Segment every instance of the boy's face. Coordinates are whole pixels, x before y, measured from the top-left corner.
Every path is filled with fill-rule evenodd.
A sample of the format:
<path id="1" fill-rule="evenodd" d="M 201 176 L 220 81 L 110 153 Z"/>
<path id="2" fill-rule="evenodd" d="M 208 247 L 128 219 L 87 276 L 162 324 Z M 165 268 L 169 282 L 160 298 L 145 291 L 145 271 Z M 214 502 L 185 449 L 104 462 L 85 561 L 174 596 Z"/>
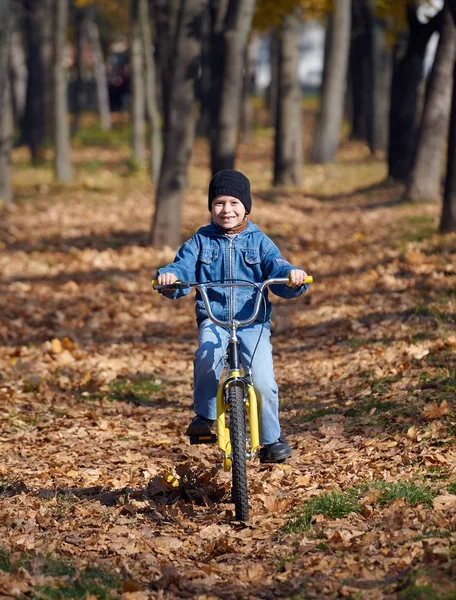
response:
<path id="1" fill-rule="evenodd" d="M 211 215 L 215 223 L 225 229 L 231 229 L 239 225 L 243 221 L 246 214 L 246 209 L 242 202 L 238 199 L 231 196 L 222 195 L 215 198 L 212 203 Z"/>

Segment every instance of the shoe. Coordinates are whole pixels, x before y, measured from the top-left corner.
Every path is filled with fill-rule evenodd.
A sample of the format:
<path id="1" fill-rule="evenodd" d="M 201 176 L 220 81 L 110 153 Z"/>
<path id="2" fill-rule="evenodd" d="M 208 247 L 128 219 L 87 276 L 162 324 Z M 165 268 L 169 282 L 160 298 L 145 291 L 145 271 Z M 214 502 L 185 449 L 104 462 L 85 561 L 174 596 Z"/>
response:
<path id="1" fill-rule="evenodd" d="M 215 421 L 204 417 L 199 415 L 196 415 L 191 422 L 186 431 L 186 436 L 200 436 L 211 435 L 212 432 L 211 429 Z"/>
<path id="2" fill-rule="evenodd" d="M 286 441 L 284 436 L 280 436 L 278 440 L 270 444 L 267 444 L 263 446 L 260 451 L 260 463 L 277 463 L 284 462 L 286 458 L 291 457 L 292 451 L 290 447 Z"/>

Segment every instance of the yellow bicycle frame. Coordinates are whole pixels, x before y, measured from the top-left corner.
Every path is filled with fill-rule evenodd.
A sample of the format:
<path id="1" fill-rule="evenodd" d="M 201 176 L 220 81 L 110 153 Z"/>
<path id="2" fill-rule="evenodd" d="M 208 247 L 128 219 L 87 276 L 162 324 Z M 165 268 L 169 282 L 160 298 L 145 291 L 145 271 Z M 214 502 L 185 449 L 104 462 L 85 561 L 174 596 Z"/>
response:
<path id="1" fill-rule="evenodd" d="M 225 416 L 228 408 L 225 401 L 225 389 L 229 383 L 225 377 L 221 379 L 218 389 L 216 401 L 217 419 L 217 444 L 224 457 L 223 462 L 224 470 L 227 471 L 231 470 L 231 445 L 229 428 L 226 425 L 226 421 Z M 250 427 L 250 453 L 252 454 L 258 450 L 260 446 L 259 439 L 259 429 L 258 404 L 256 394 L 253 385 L 248 384 L 248 394 L 246 404 L 248 412 Z M 240 371 L 230 371 L 230 379 L 242 378 Z"/>

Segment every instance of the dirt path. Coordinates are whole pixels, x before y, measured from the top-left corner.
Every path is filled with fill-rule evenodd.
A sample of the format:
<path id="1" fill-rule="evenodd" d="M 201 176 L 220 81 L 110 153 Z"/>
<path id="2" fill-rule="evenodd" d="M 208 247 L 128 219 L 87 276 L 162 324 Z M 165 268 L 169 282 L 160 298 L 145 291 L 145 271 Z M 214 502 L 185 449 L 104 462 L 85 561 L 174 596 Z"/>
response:
<path id="1" fill-rule="evenodd" d="M 361 192 L 322 197 L 292 193 L 273 198 L 261 192 L 254 198 L 253 220 L 268 232 L 289 257 L 315 275 L 315 284 L 305 297 L 292 302 L 275 301 L 273 334 L 278 382 L 281 390 L 283 429 L 295 452 L 287 465 L 249 465 L 252 518 L 248 526 L 234 523 L 228 482 L 213 448 L 189 446 L 183 432 L 191 415 L 191 384 L 195 331 L 192 298 L 172 303 L 151 292 L 149 282 L 157 267 L 173 258 L 173 250 L 156 251 L 142 245 L 150 222 L 150 197 L 144 189 L 116 188 L 116 180 L 100 177 L 96 186 L 93 181 L 64 192 L 50 186 L 31 192 L 1 226 L 0 353 L 0 597 L 52 598 L 50 588 L 75 589 L 73 597 L 176 598 L 455 598 L 456 540 L 455 350 L 456 238 L 431 235 L 438 222 L 439 206 L 401 204 L 398 188 L 378 185 Z M 188 194 L 184 217 L 188 235 L 206 216 L 204 185 L 197 184 Z M 85 587 L 83 574 L 96 565 L 96 588 Z M 57 561 L 72 566 L 67 573 L 56 568 Z M 180 483 L 174 488 L 170 474 Z"/>

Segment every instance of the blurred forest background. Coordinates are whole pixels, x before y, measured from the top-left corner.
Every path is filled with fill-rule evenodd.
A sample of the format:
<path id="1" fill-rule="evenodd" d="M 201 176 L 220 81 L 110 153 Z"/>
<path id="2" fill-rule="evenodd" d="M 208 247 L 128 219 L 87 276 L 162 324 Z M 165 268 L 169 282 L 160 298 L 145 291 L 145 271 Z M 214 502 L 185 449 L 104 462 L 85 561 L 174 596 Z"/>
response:
<path id="1" fill-rule="evenodd" d="M 210 171 L 236 167 L 239 142 L 249 140 L 255 127 L 261 125 L 273 129 L 272 186 L 299 189 L 306 175 L 305 164 L 334 162 L 342 136 L 364 141 L 369 154 L 386 157 L 388 177 L 404 184 L 405 198 L 411 201 L 442 201 L 440 232 L 456 231 L 456 89 L 455 84 L 456 0 L 93 0 L 0 0 L 0 200 L 6 208 L 15 202 L 11 159 L 13 148 L 27 148 L 31 164 L 37 168 L 52 159 L 56 182 L 73 181 L 72 148 L 91 135 L 108 144 L 127 127 L 131 146 L 130 169 L 148 169 L 155 192 L 155 209 L 149 239 L 151 245 L 176 247 L 181 241 L 181 201 L 188 185 L 187 170 L 196 137 L 208 139 Z M 306 103 L 313 102 L 318 112 L 307 155 L 303 155 L 302 118 Z"/>

